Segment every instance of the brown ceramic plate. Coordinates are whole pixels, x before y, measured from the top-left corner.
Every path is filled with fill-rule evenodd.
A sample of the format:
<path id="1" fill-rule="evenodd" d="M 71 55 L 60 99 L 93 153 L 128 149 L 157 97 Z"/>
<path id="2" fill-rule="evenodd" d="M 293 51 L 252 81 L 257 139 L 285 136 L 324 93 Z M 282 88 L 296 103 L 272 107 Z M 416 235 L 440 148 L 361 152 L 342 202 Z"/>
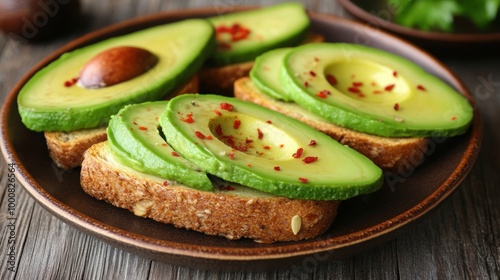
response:
<path id="1" fill-rule="evenodd" d="M 26 129 L 21 122 L 17 109 L 16 98 L 21 87 L 36 71 L 66 51 L 109 37 L 154 25 L 191 17 L 209 16 L 220 12 L 209 8 L 172 12 L 130 20 L 90 34 L 74 41 L 55 52 L 33 68 L 13 89 L 2 108 L 1 119 L 2 152 L 9 163 L 16 163 L 18 179 L 33 198 L 60 219 L 91 235 L 118 247 L 152 259 L 179 265 L 222 270 L 277 269 L 303 265 L 310 266 L 322 261 L 347 257 L 396 237 L 438 206 L 458 187 L 469 171 L 478 153 L 482 132 L 477 109 L 474 123 L 467 134 L 451 139 L 435 139 L 427 161 L 423 166 L 400 177 L 388 177 L 388 183 L 378 192 L 346 201 L 341 207 L 336 221 L 324 235 L 311 240 L 270 244 L 259 244 L 249 240 L 232 241 L 178 228 L 135 216 L 131 213 L 90 197 L 81 190 L 79 183 L 79 169 L 64 171 L 57 169 L 48 156 L 43 135 Z M 447 68 L 430 56 L 400 39 L 355 22 L 327 15 L 311 13 L 313 31 L 324 34 L 327 41 L 350 42 L 369 45 L 393 52 L 415 61 L 450 84 L 472 101 L 472 97 L 463 84 Z M 415 157 L 422 156 L 420 151 Z"/>
<path id="2" fill-rule="evenodd" d="M 500 45 L 500 18 L 493 22 L 489 28 L 485 30 L 480 30 L 468 21 L 460 18 L 456 18 L 453 32 L 449 33 L 428 31 L 424 31 L 399 25 L 393 22 L 394 14 L 393 9 L 389 8 L 386 0 L 339 0 L 339 4 L 352 16 L 376 28 L 391 32 L 409 41 L 418 45 L 427 50 L 440 55 L 458 54 L 470 56 L 491 54 L 491 52 L 498 52 Z"/>

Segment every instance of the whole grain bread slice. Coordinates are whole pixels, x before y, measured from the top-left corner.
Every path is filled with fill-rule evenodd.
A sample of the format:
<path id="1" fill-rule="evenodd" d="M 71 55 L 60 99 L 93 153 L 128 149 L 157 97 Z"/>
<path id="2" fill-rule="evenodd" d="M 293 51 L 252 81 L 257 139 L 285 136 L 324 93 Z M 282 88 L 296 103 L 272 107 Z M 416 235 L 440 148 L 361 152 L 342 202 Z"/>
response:
<path id="1" fill-rule="evenodd" d="M 44 135 L 49 153 L 50 157 L 58 167 L 65 169 L 69 169 L 80 166 L 83 160 L 83 153 L 92 145 L 103 141 L 107 139 L 106 132 L 106 127 L 98 127 L 67 132 L 59 131 L 44 132 Z M 170 98 L 177 95 L 185 93 L 196 93 L 199 89 L 199 80 L 198 75 L 194 75 L 191 79 L 168 96 Z"/>
<path id="2" fill-rule="evenodd" d="M 356 131 L 333 124 L 312 113 L 293 102 L 286 102 L 275 99 L 261 92 L 253 83 L 249 77 L 244 77 L 237 80 L 234 84 L 234 94 L 237 98 L 255 103 L 297 119 L 322 132 L 330 136 L 340 142 L 356 150 L 372 160 L 377 165 L 383 169 L 399 174 L 412 170 L 424 160 L 423 156 L 428 148 L 429 143 L 427 138 L 392 138 L 373 135 Z"/>
<path id="3" fill-rule="evenodd" d="M 107 141 L 94 145 L 86 151 L 81 170 L 81 185 L 84 191 L 97 199 L 105 201 L 117 207 L 127 209 L 136 215 L 179 227 L 197 231 L 210 235 L 222 236 L 228 239 L 249 238 L 259 242 L 293 241 L 317 237 L 326 231 L 332 223 L 337 213 L 340 201 L 322 201 L 291 199 L 283 197 L 274 196 L 241 186 L 228 187 L 227 182 L 214 178 L 214 192 L 201 191 L 179 184 L 174 181 L 139 172 L 122 164 L 115 159 L 109 148 Z"/>

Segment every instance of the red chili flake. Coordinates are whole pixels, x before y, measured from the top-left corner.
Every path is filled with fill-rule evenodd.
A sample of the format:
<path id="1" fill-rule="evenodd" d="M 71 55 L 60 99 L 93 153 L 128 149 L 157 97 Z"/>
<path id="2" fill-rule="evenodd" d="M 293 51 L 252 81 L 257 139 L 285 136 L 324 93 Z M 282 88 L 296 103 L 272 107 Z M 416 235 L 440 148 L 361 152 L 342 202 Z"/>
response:
<path id="1" fill-rule="evenodd" d="M 220 191 L 230 191 L 235 190 L 235 188 L 229 185 L 223 186 L 225 185 L 220 185 L 219 188 Z"/>
<path id="2" fill-rule="evenodd" d="M 418 84 L 417 89 L 422 91 L 426 91 L 426 88 L 424 86 L 420 85 L 419 86 Z"/>
<path id="3" fill-rule="evenodd" d="M 395 111 L 398 111 L 399 109 L 399 103 L 395 103 L 393 108 L 394 108 Z"/>
<path id="4" fill-rule="evenodd" d="M 186 116 L 186 117 L 180 120 L 184 121 L 182 122 L 190 123 L 194 123 L 194 119 L 192 117 L 193 114 L 191 113 L 187 115 Z"/>
<path id="5" fill-rule="evenodd" d="M 223 42 L 219 42 L 217 45 L 220 49 L 229 50 L 233 49 L 232 48 L 232 46 L 228 43 Z"/>
<path id="6" fill-rule="evenodd" d="M 221 26 L 217 26 L 215 29 L 216 33 L 220 33 L 218 34 L 222 33 L 227 32 L 229 33 L 230 32 L 230 28 L 224 25 L 219 25 Z"/>
<path id="7" fill-rule="evenodd" d="M 220 108 L 224 110 L 231 111 L 233 110 L 233 105 L 225 102 L 224 102 L 220 104 Z"/>
<path id="8" fill-rule="evenodd" d="M 294 158 L 301 158 L 303 153 L 303 148 L 298 148 L 296 152 L 297 153 L 295 153 L 291 156 Z"/>
<path id="9" fill-rule="evenodd" d="M 138 129 L 141 130 L 147 130 L 147 127 L 143 126 L 139 126 Z"/>
<path id="10" fill-rule="evenodd" d="M 236 129 L 238 129 L 240 126 L 241 125 L 241 121 L 237 119 L 235 120 L 234 121 L 233 128 Z"/>
<path id="11" fill-rule="evenodd" d="M 323 99 L 328 97 L 329 96 L 325 93 L 323 92 L 325 91 L 321 91 L 315 95 L 320 98 L 324 98 Z"/>
<path id="12" fill-rule="evenodd" d="M 238 27 L 237 31 L 233 34 L 232 33 L 231 41 L 235 42 L 247 38 L 250 33 L 250 30 L 245 28 L 243 28 L 239 25 L 237 25 Z"/>
<path id="13" fill-rule="evenodd" d="M 258 137 L 258 139 L 262 139 L 263 138 L 263 134 L 261 130 L 259 129 L 257 129 Z"/>
<path id="14" fill-rule="evenodd" d="M 396 77 L 398 76 L 398 72 L 397 71 L 393 71 L 393 76 Z"/>
<path id="15" fill-rule="evenodd" d="M 316 140 L 311 140 L 308 145 L 309 146 L 315 146 L 317 144 Z"/>
<path id="16" fill-rule="evenodd" d="M 303 83 L 304 87 L 308 87 L 308 82 L 307 81 L 303 81 L 305 82 Z"/>
<path id="17" fill-rule="evenodd" d="M 216 128 L 216 133 L 221 136 L 223 135 L 222 129 L 220 124 L 218 124 Z"/>
<path id="18" fill-rule="evenodd" d="M 251 139 L 246 138 L 245 143 L 248 144 L 253 143 L 253 140 Z"/>
<path id="19" fill-rule="evenodd" d="M 361 92 L 359 88 L 353 87 L 349 87 L 348 90 L 349 92 L 354 93 L 359 93 Z"/>
<path id="20" fill-rule="evenodd" d="M 325 98 L 328 94 L 329 95 L 332 93 L 328 90 L 322 90 L 321 92 L 317 94 L 319 97 L 324 96 L 326 96 L 324 97 L 321 98 Z"/>
<path id="21" fill-rule="evenodd" d="M 271 124 L 272 124 L 272 121 L 271 120 L 267 120 L 266 123 Z"/>
<path id="22" fill-rule="evenodd" d="M 218 36 L 223 33 L 227 33 L 231 35 L 231 41 L 238 41 L 247 38 L 250 33 L 249 29 L 244 27 L 237 23 L 236 23 L 229 27 L 224 25 L 223 25 L 216 27 L 216 32 L 217 36 Z"/>
<path id="23" fill-rule="evenodd" d="M 304 163 L 309 164 L 318 160 L 318 157 L 310 156 L 308 156 L 304 158 L 303 161 Z"/>
<path id="24" fill-rule="evenodd" d="M 72 79 L 65 81 L 64 84 L 65 87 L 70 87 L 76 84 L 79 78 L 72 78 Z"/>
<path id="25" fill-rule="evenodd" d="M 234 147 L 236 150 L 244 152 L 248 150 L 248 146 L 242 143 L 238 143 L 240 144 L 236 147 Z"/>
<path id="26" fill-rule="evenodd" d="M 271 148 L 271 147 L 267 145 L 262 147 L 266 150 L 270 150 Z"/>
<path id="27" fill-rule="evenodd" d="M 226 140 L 228 145 L 232 147 L 235 147 L 235 140 L 234 136 L 230 135 L 231 136 L 224 136 L 224 137 Z"/>
<path id="28" fill-rule="evenodd" d="M 310 72 L 309 70 L 309 74 L 314 77 L 316 77 L 316 73 L 315 72 L 311 70 Z"/>
<path id="29" fill-rule="evenodd" d="M 248 167 L 252 167 L 252 166 L 249 162 L 247 165 Z"/>
<path id="30" fill-rule="evenodd" d="M 167 144 L 165 143 L 160 144 L 163 146 L 167 146 Z"/>
<path id="31" fill-rule="evenodd" d="M 373 91 L 374 94 L 378 94 L 382 93 L 382 91 L 378 90 Z"/>
<path id="32" fill-rule="evenodd" d="M 175 157 L 179 157 L 180 156 L 177 152 L 173 151 L 172 150 L 171 155 Z"/>
<path id="33" fill-rule="evenodd" d="M 333 75 L 329 74 L 328 75 L 327 73 L 326 78 L 330 85 L 335 86 L 337 84 L 337 80 Z"/>
<path id="34" fill-rule="evenodd" d="M 281 171 L 280 166 L 274 166 L 274 170 L 276 171 L 280 171 L 280 169 Z"/>
<path id="35" fill-rule="evenodd" d="M 163 184 L 163 186 L 168 186 L 169 184 L 169 182 L 168 181 L 164 181 Z"/>
<path id="36" fill-rule="evenodd" d="M 284 144 L 280 144 L 279 147 L 282 148 L 284 147 Z"/>
<path id="37" fill-rule="evenodd" d="M 303 183 L 307 183 L 308 181 L 308 179 L 307 178 L 299 177 L 298 179 Z"/>
<path id="38" fill-rule="evenodd" d="M 205 139 L 209 140 L 213 140 L 213 136 L 211 135 L 209 135 L 205 137 L 207 138 Z"/>
<path id="39" fill-rule="evenodd" d="M 390 84 L 384 87 L 385 92 L 386 91 L 392 91 L 392 90 L 395 86 L 395 84 Z"/>
<path id="40" fill-rule="evenodd" d="M 195 131 L 196 138 L 197 137 L 200 139 L 205 139 L 206 137 L 204 134 L 199 131 Z"/>
<path id="41" fill-rule="evenodd" d="M 234 153 L 228 153 L 228 155 L 229 159 L 233 160 L 234 158 Z"/>
<path id="42" fill-rule="evenodd" d="M 458 117 L 455 116 L 451 117 L 451 121 L 452 119 L 453 121 L 457 119 L 457 118 Z"/>
<path id="43" fill-rule="evenodd" d="M 363 86 L 363 83 L 361 82 L 354 82 L 351 84 L 355 87 L 358 87 Z"/>
<path id="44" fill-rule="evenodd" d="M 219 116 L 223 115 L 222 114 L 221 112 L 215 109 L 214 112 L 216 114 Z"/>
<path id="45" fill-rule="evenodd" d="M 314 56 L 314 61 L 318 62 L 319 60 L 319 58 L 315 57 Z"/>

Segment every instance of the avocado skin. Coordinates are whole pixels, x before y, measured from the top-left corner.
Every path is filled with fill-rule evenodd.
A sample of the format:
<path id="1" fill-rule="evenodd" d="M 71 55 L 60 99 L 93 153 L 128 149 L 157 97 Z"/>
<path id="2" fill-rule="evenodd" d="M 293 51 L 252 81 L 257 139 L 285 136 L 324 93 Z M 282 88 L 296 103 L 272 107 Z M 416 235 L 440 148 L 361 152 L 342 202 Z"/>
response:
<path id="1" fill-rule="evenodd" d="M 473 117 L 473 109 L 469 101 L 450 86 L 414 63 L 406 59 L 384 51 L 361 45 L 345 43 L 314 43 L 293 48 L 285 55 L 284 62 L 281 72 L 280 80 L 287 94 L 293 101 L 330 122 L 361 132 L 387 137 L 451 137 L 465 133 L 471 125 Z M 304 82 L 297 77 L 297 69 L 290 67 L 294 56 L 298 53 L 305 53 L 309 50 L 321 49 L 329 49 L 335 59 L 347 57 L 349 61 L 356 59 L 358 55 L 374 58 L 381 58 L 381 61 L 391 61 L 386 66 L 391 67 L 393 62 L 399 72 L 408 72 L 404 75 L 413 78 L 413 84 L 417 80 L 421 83 L 425 83 L 435 86 L 441 92 L 426 92 L 427 96 L 425 101 L 420 101 L 421 108 L 425 108 L 434 94 L 444 92 L 449 100 L 449 106 L 442 109 L 441 117 L 436 112 L 436 123 L 426 127 L 417 122 L 407 122 L 403 114 L 400 122 L 396 120 L 397 113 L 386 116 L 373 114 L 364 109 L 358 110 L 358 104 L 327 103 L 315 96 L 319 90 L 314 92 L 314 86 L 312 82 L 308 82 L 308 88 L 304 87 Z M 450 121 L 442 116 L 452 111 L 461 116 L 455 121 Z M 413 105 L 405 100 L 400 105 L 410 109 Z M 393 103 L 388 105 L 388 111 L 393 110 Z M 323 73 L 322 69 L 316 69 L 316 73 Z M 416 112 L 423 116 L 427 113 Z M 413 90 L 414 95 L 420 93 Z M 333 88 L 327 89 L 336 92 Z"/>
<path id="2" fill-rule="evenodd" d="M 165 132 L 167 142 L 185 158 L 197 165 L 206 172 L 222 179 L 275 195 L 299 199 L 328 200 L 343 200 L 359 195 L 373 192 L 379 189 L 383 183 L 382 170 L 368 159 L 356 151 L 339 143 L 323 133 L 319 132 L 299 121 L 255 104 L 229 97 L 214 95 L 201 95 L 185 94 L 171 99 L 165 111 L 160 117 L 160 124 Z M 217 105 L 227 103 L 234 105 L 236 111 L 243 115 L 259 119 L 265 124 L 267 120 L 272 119 L 272 125 L 284 130 L 289 129 L 293 139 L 306 149 L 311 138 L 317 140 L 320 145 L 306 152 L 312 155 L 316 153 L 322 160 L 316 165 L 303 164 L 302 159 L 292 158 L 292 154 L 286 154 L 284 158 L 271 160 L 246 154 L 233 149 L 217 139 L 216 135 L 210 133 L 209 123 L 217 119 L 213 110 L 217 110 Z M 193 111 L 194 124 L 186 124 L 179 120 L 179 116 Z M 196 130 L 200 130 L 202 134 L 214 136 L 213 138 L 201 140 L 194 136 Z M 298 179 L 302 176 L 309 177 L 309 181 L 305 184 Z M 269 134 L 271 138 L 281 142 L 280 136 Z M 276 165 L 284 167 L 280 172 L 272 170 Z M 231 152 L 235 153 L 233 158 L 226 156 Z M 228 112 L 221 111 L 223 116 Z M 329 176 L 326 180 L 322 176 Z M 248 162 L 253 163 L 249 167 Z M 308 169 L 313 171 L 303 171 Z"/>
<path id="3" fill-rule="evenodd" d="M 215 35 L 211 24 L 205 19 L 190 19 L 153 27 L 125 35 L 109 39 L 66 53 L 36 73 L 22 88 L 18 96 L 18 110 L 23 123 L 32 131 L 70 131 L 107 125 L 110 116 L 117 113 L 124 105 L 161 99 L 167 96 L 177 86 L 188 81 L 199 70 L 215 48 Z M 56 107 L 42 108 L 34 106 L 25 106 L 24 98 L 32 91 L 40 91 L 45 89 L 35 88 L 30 84 L 35 84 L 38 79 L 50 74 L 51 70 L 65 64 L 66 60 L 85 53 L 86 49 L 99 48 L 105 50 L 107 45 L 112 46 L 120 45 L 121 39 L 131 36 L 136 36 L 142 32 L 169 26 L 168 28 L 174 28 L 182 25 L 186 26 L 191 25 L 205 29 L 207 34 L 199 40 L 205 40 L 202 47 L 189 61 L 185 61 L 183 69 L 174 69 L 164 80 L 154 80 L 144 86 L 135 84 L 133 79 L 125 82 L 129 91 L 121 92 L 111 100 L 101 102 L 92 106 L 86 106 L 83 102 L 72 108 L 61 104 Z M 119 85 L 90 91 L 97 92 L 114 88 Z M 57 83 L 63 84 L 65 78 L 54 77 Z M 71 87 L 68 92 L 61 92 L 60 94 L 71 94 Z M 82 68 L 87 61 L 81 61 Z M 138 77 L 148 75 L 147 72 Z M 167 35 L 165 40 L 170 40 Z"/>
<path id="4" fill-rule="evenodd" d="M 219 24 L 238 22 L 248 17 L 252 17 L 262 15 L 266 16 L 261 20 L 257 21 L 258 25 L 267 27 L 274 26 L 283 26 L 285 29 L 290 27 L 283 22 L 283 18 L 274 18 L 272 17 L 281 11 L 295 12 L 294 16 L 287 17 L 286 20 L 292 20 L 298 22 L 305 22 L 301 27 L 296 29 L 293 33 L 288 34 L 286 38 L 281 38 L 277 40 L 273 39 L 264 41 L 251 47 L 240 47 L 234 44 L 230 50 L 225 50 L 217 48 L 207 61 L 208 65 L 219 66 L 240 63 L 254 60 L 259 55 L 267 51 L 277 48 L 297 46 L 305 40 L 310 29 L 310 21 L 306 12 L 302 4 L 294 2 L 288 2 L 253 10 L 232 13 L 210 18 L 209 19 L 215 27 Z M 255 31 L 255 26 L 248 26 L 251 32 Z M 263 25 L 261 21 L 269 21 L 267 25 Z M 265 33 L 265 29 L 261 28 L 258 32 Z"/>

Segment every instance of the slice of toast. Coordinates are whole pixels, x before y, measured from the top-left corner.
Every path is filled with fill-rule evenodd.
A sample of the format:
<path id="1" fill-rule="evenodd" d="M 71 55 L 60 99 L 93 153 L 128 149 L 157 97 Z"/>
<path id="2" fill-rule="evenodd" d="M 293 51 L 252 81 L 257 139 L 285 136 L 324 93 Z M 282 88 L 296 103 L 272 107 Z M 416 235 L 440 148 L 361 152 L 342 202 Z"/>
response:
<path id="1" fill-rule="evenodd" d="M 372 160 L 377 165 L 381 168 L 399 174 L 412 170 L 423 161 L 423 156 L 428 148 L 429 144 L 427 138 L 391 138 L 373 135 L 355 131 L 350 129 L 338 126 L 327 121 L 318 116 L 311 113 L 297 104 L 290 102 L 286 102 L 275 99 L 261 92 L 253 83 L 249 77 L 245 77 L 237 80 L 234 85 L 234 96 L 240 99 L 252 102 L 287 115 L 299 120 L 328 135 L 340 142 L 356 150 Z"/>
<path id="2" fill-rule="evenodd" d="M 117 207 L 127 209 L 136 215 L 176 226 L 201 232 L 210 235 L 222 236 L 231 239 L 249 238 L 259 242 L 293 241 L 317 237 L 323 233 L 329 228 L 337 213 L 340 201 L 322 201 L 291 199 L 275 196 L 237 185 L 232 185 L 228 188 L 228 183 L 220 179 L 214 179 L 214 191 L 210 192 L 197 190 L 177 183 L 173 181 L 136 171 L 118 162 L 110 151 L 107 141 L 94 145 L 86 151 L 81 171 L 81 186 L 86 193 L 98 199 L 103 200 Z"/>
<path id="3" fill-rule="evenodd" d="M 44 132 L 46 142 L 50 157 L 58 167 L 65 169 L 70 169 L 81 165 L 83 158 L 83 153 L 92 145 L 106 140 L 106 127 L 100 127 L 98 128 L 85 129 L 68 132 L 57 131 L 49 132 Z M 196 93 L 199 89 L 199 80 L 198 75 L 195 75 L 185 84 L 180 87 L 172 94 L 168 96 L 170 98 L 177 95 L 185 93 Z"/>
<path id="4" fill-rule="evenodd" d="M 205 92 L 210 93 L 228 95 L 232 95 L 233 85 L 236 80 L 242 77 L 248 76 L 250 71 L 254 64 L 254 61 L 249 61 L 240 63 L 221 66 L 213 67 L 206 67 L 201 69 L 199 74 L 200 76 L 200 83 Z M 304 43 L 321 42 L 325 41 L 323 35 L 315 33 L 310 33 L 304 42 Z"/>

